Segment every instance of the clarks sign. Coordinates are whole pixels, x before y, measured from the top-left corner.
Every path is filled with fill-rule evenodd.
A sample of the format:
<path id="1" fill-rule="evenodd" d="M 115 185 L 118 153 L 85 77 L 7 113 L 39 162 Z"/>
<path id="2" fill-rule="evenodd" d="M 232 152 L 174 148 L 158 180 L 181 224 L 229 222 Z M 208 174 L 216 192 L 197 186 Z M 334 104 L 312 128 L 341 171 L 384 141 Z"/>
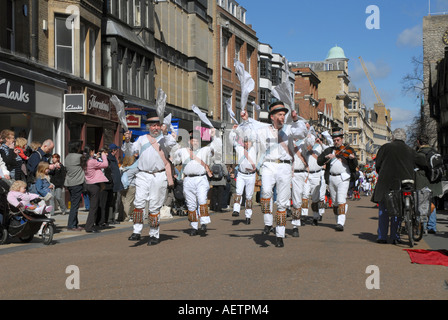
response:
<path id="1" fill-rule="evenodd" d="M 30 81 L 15 76 L 0 72 L 0 105 L 6 107 L 28 111 L 34 112 L 35 108 L 35 90 L 34 83 Z"/>

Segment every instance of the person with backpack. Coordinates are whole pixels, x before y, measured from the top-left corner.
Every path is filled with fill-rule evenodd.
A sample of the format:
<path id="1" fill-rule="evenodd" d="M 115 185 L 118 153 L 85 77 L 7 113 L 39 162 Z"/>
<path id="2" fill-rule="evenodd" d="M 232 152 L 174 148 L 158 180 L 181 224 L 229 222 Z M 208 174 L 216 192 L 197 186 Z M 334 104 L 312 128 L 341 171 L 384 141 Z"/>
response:
<path id="1" fill-rule="evenodd" d="M 443 171 L 443 159 L 440 154 L 429 145 L 429 139 L 427 135 L 423 134 L 417 137 L 417 155 L 421 158 L 421 162 L 425 163 L 425 166 L 417 165 L 418 169 L 415 174 L 415 186 L 417 191 L 427 187 L 432 191 L 433 200 L 431 204 L 431 213 L 428 218 L 428 222 L 426 228 L 429 233 L 436 234 L 436 208 L 434 204 L 434 198 L 439 197 L 443 195 L 442 181 Z"/>
<path id="2" fill-rule="evenodd" d="M 231 181 L 226 167 L 219 159 L 215 159 L 213 165 L 212 163 L 211 170 L 213 175 L 210 181 L 210 185 L 212 186 L 211 190 L 210 201 L 210 210 L 217 212 L 223 212 L 223 208 L 227 206 L 225 203 L 225 190 L 227 181 Z"/>

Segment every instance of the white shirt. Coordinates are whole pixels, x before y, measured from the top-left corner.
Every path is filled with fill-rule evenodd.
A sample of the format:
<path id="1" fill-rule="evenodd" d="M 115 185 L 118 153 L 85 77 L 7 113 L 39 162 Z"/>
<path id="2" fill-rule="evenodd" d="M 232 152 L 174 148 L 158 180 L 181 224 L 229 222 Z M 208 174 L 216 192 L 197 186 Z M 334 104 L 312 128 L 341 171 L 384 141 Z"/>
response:
<path id="1" fill-rule="evenodd" d="M 257 160 L 256 146 L 253 143 L 247 151 L 247 156 L 246 158 L 244 147 L 236 141 L 236 134 L 233 130 L 229 133 L 229 137 L 232 142 L 237 156 L 238 166 L 239 171 L 246 173 L 252 173 L 256 168 Z"/>
<path id="2" fill-rule="evenodd" d="M 206 170 L 202 164 L 198 160 L 191 159 L 190 154 L 190 147 L 178 149 L 173 156 L 173 162 L 175 165 L 183 163 L 184 167 L 183 170 L 183 174 L 188 175 L 199 175 L 206 174 Z M 214 137 L 210 145 L 200 148 L 192 152 L 196 157 L 201 160 L 208 165 L 211 163 L 211 159 L 214 153 L 218 153 L 221 152 L 222 146 L 222 139 L 220 138 Z"/>
<path id="3" fill-rule="evenodd" d="M 131 150 L 131 154 L 139 153 L 138 169 L 141 171 L 152 172 L 156 172 L 165 169 L 165 165 L 164 162 L 160 156 L 158 151 L 154 149 L 149 140 L 147 135 L 142 135 L 133 143 L 124 143 L 124 148 L 126 151 Z M 162 135 L 162 134 L 155 138 L 164 153 L 167 160 L 169 158 L 169 154 L 172 148 L 177 144 L 174 138 L 170 135 Z"/>

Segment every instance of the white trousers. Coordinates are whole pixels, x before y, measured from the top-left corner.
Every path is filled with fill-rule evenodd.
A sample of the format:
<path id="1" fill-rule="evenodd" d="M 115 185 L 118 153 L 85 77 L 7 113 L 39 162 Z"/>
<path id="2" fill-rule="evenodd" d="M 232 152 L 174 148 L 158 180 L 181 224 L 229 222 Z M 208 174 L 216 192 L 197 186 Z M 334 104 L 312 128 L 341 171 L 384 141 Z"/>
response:
<path id="1" fill-rule="evenodd" d="M 253 195 L 254 191 L 256 174 L 255 173 L 251 174 L 246 174 L 238 172 L 236 183 L 236 195 L 241 197 L 239 202 L 235 202 L 233 207 L 233 211 L 240 211 L 243 192 L 245 192 L 246 200 L 252 200 Z M 247 205 L 245 209 L 245 214 L 246 218 L 251 218 L 252 214 L 252 208 L 247 208 Z"/>
<path id="2" fill-rule="evenodd" d="M 209 216 L 202 217 L 200 214 L 199 207 L 201 205 L 206 205 L 208 192 L 210 188 L 209 182 L 206 175 L 201 176 L 193 177 L 185 177 L 183 184 L 183 191 L 186 203 L 187 209 L 190 211 L 195 211 L 199 221 L 201 224 L 209 224 L 211 221 Z M 198 222 L 190 222 L 191 227 L 198 230 Z"/>
<path id="3" fill-rule="evenodd" d="M 308 198 L 310 191 L 310 185 L 308 181 L 308 172 L 294 172 L 292 179 L 292 204 L 294 208 L 302 208 L 302 199 Z M 292 219 L 292 226 L 300 226 L 300 219 Z"/>
<path id="4" fill-rule="evenodd" d="M 160 214 L 160 211 L 165 201 L 167 186 L 167 179 L 165 171 L 152 174 L 145 172 L 139 172 L 136 176 L 136 189 L 134 203 L 134 207 L 143 210 L 148 202 L 148 210 L 149 214 Z M 149 235 L 154 237 L 159 238 L 160 234 L 160 227 L 154 228 L 150 227 Z M 140 223 L 134 223 L 133 227 L 134 233 L 141 234 L 144 225 Z"/>
<path id="5" fill-rule="evenodd" d="M 332 200 L 334 206 L 340 205 L 345 203 L 345 215 L 336 215 L 336 222 L 344 226 L 348 209 L 348 204 L 346 204 L 347 193 L 349 188 L 350 179 L 344 180 L 343 181 L 341 175 L 334 176 L 330 175 L 329 184 L 329 188 Z"/>
<path id="6" fill-rule="evenodd" d="M 268 198 L 272 199 L 274 186 L 276 186 L 277 196 L 277 211 L 285 211 L 290 206 L 291 196 L 292 169 L 290 164 L 282 163 L 265 162 L 262 167 L 261 172 L 262 191 L 260 196 L 263 198 Z M 266 226 L 273 226 L 273 215 L 271 209 L 271 214 L 264 214 L 264 222 Z M 276 226 L 276 236 L 284 238 L 285 236 L 285 226 Z"/>

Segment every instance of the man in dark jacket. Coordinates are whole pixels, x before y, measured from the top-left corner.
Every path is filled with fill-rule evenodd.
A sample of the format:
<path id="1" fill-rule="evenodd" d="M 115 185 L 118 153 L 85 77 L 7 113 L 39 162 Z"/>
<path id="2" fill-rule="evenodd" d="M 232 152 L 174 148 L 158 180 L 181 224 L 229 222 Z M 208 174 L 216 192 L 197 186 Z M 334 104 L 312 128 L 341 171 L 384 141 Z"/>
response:
<path id="1" fill-rule="evenodd" d="M 379 204 L 378 236 L 377 243 L 387 243 L 387 237 L 390 222 L 390 237 L 395 245 L 400 242 L 398 231 L 400 220 L 396 217 L 389 217 L 385 203 L 385 195 L 391 190 L 399 190 L 401 187 L 401 181 L 408 179 L 414 180 L 414 169 L 416 165 L 417 157 L 416 151 L 405 144 L 406 134 L 403 129 L 399 128 L 393 131 L 392 136 L 392 142 L 382 145 L 377 153 L 376 162 L 376 170 L 378 174 L 378 180 L 372 197 L 372 201 Z"/>

